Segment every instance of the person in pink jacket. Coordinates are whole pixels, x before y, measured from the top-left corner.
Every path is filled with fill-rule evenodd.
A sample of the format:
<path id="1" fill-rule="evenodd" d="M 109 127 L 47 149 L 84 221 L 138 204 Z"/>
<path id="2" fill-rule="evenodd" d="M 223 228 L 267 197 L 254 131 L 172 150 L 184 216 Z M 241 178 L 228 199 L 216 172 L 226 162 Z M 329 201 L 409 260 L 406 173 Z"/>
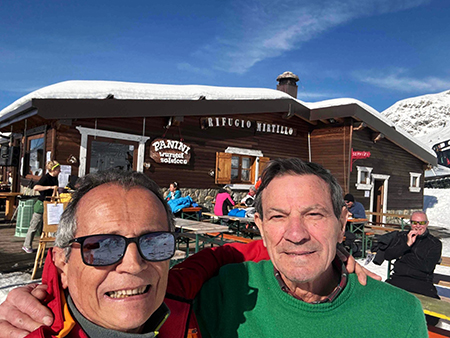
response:
<path id="1" fill-rule="evenodd" d="M 215 203 L 214 212 L 215 215 L 220 216 L 227 215 L 230 208 L 235 205 L 235 203 L 228 192 L 224 189 L 219 189 L 217 196 L 216 194 L 216 199 Z"/>

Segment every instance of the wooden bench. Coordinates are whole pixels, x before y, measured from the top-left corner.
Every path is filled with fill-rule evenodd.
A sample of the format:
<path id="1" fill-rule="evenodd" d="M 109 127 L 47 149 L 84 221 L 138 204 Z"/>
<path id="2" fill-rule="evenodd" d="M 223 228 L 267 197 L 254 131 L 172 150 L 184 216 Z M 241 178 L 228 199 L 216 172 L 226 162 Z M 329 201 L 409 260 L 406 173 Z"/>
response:
<path id="1" fill-rule="evenodd" d="M 441 260 L 439 263 L 440 265 L 450 267 L 450 257 L 447 257 L 443 256 L 442 255 Z"/>
<path id="2" fill-rule="evenodd" d="M 450 302 L 418 294 L 413 293 L 420 301 L 425 314 L 442 319 L 450 320 Z"/>
<path id="3" fill-rule="evenodd" d="M 202 208 L 200 207 L 188 207 L 181 209 L 181 218 L 186 219 L 190 219 L 200 221 Z"/>
<path id="4" fill-rule="evenodd" d="M 250 238 L 246 238 L 234 235 L 224 233 L 222 237 L 225 240 L 233 241 L 234 242 L 249 243 L 253 241 L 254 240 Z M 206 234 L 215 237 L 219 235 L 219 233 L 208 233 Z"/>

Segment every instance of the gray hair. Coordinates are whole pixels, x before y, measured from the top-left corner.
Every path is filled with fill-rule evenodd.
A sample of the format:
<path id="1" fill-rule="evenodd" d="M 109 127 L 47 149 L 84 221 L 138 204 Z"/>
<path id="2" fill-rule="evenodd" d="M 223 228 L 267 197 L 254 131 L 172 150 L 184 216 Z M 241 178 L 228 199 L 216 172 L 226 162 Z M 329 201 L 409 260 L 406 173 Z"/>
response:
<path id="1" fill-rule="evenodd" d="M 161 194 L 160 189 L 156 183 L 143 173 L 135 172 L 129 172 L 114 170 L 109 170 L 86 175 L 77 182 L 79 186 L 73 195 L 71 200 L 64 211 L 61 217 L 56 236 L 55 247 L 65 248 L 66 252 L 66 258 L 69 257 L 71 249 L 67 243 L 74 238 L 77 230 L 77 208 L 80 201 L 88 192 L 101 185 L 106 184 L 112 184 L 117 185 L 126 190 L 136 187 L 144 188 L 155 194 L 164 207 L 166 212 L 169 231 L 173 232 L 175 228 L 173 215 L 170 208 L 164 199 Z"/>
<path id="2" fill-rule="evenodd" d="M 270 161 L 268 165 L 264 170 L 261 177 L 261 184 L 257 191 L 255 199 L 255 209 L 263 220 L 262 193 L 269 184 L 274 178 L 286 175 L 314 175 L 320 178 L 329 186 L 334 213 L 337 219 L 339 219 L 342 213 L 342 209 L 345 205 L 342 189 L 334 176 L 326 169 L 320 165 L 312 162 L 306 162 L 298 158 L 292 158 L 288 159 L 277 159 Z"/>

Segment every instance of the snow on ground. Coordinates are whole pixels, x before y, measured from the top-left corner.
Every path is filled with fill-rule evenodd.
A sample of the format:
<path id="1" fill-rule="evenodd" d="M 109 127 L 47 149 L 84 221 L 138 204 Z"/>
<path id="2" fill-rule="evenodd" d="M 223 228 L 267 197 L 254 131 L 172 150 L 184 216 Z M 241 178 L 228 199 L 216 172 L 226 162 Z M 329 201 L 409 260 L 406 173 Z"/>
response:
<path id="1" fill-rule="evenodd" d="M 424 208 L 427 213 L 430 223 L 429 230 L 435 235 L 440 238 L 443 244 L 443 250 L 442 255 L 450 257 L 450 189 L 425 189 L 424 194 Z M 6 297 L 7 292 L 17 285 L 22 285 L 30 282 L 30 274 L 26 273 L 14 272 L 16 273 L 4 274 L 0 274 L 0 303 L 3 302 Z M 371 263 L 364 265 L 366 259 L 358 259 L 359 263 L 371 271 L 381 276 L 383 281 L 386 279 L 387 271 L 387 262 L 385 262 L 380 266 Z M 441 274 L 450 276 L 450 267 L 437 266 L 435 272 Z"/>
<path id="2" fill-rule="evenodd" d="M 1 274 L 0 272 L 0 303 L 1 303 L 6 299 L 7 293 L 15 287 L 24 285 L 30 283 L 30 280 L 31 276 L 29 273 L 17 272 L 12 272 L 14 273 Z"/>

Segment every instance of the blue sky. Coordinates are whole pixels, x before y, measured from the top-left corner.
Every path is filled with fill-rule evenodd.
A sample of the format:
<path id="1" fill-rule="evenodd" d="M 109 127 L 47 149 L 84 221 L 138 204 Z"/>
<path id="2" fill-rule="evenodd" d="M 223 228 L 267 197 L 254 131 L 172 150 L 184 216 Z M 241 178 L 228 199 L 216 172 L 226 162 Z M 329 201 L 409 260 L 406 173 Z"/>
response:
<path id="1" fill-rule="evenodd" d="M 332 98 L 349 97 L 358 99 L 381 111 L 401 99 L 450 89 L 450 2 L 446 0 L 254 0 L 237 1 L 231 0 L 161 1 L 143 0 L 119 1 L 5 0 L 0 2 L 0 109 L 33 90 L 65 80 L 109 80 L 169 84 L 196 84 L 222 86 L 276 88 L 276 77 L 284 71 L 292 71 L 300 77 L 298 99 L 313 102 Z"/>

